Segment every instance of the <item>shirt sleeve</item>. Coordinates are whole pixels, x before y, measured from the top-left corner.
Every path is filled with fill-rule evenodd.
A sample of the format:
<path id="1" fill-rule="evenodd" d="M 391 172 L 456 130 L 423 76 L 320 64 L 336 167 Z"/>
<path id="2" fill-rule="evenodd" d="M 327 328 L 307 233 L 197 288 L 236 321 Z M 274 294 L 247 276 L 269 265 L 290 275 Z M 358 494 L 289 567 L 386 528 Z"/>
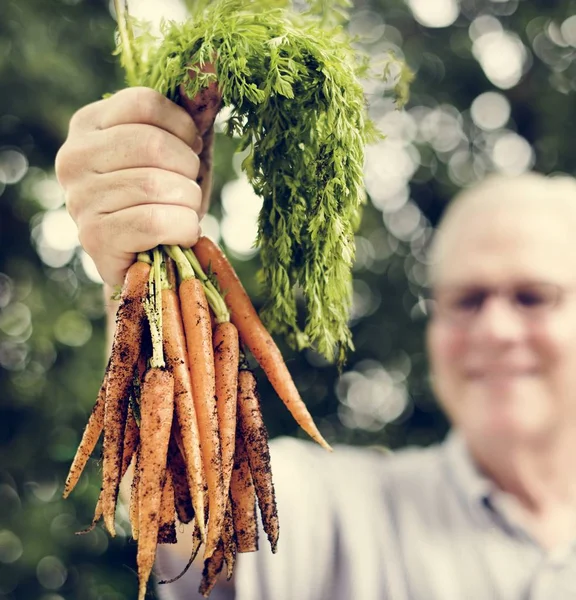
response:
<path id="1" fill-rule="evenodd" d="M 272 442 L 270 446 L 272 470 L 280 525 L 280 532 L 277 553 L 273 555 L 260 523 L 258 552 L 239 555 L 235 578 L 236 600 L 317 600 L 330 597 L 329 593 L 335 561 L 335 528 L 333 508 L 329 495 L 329 489 L 322 475 L 323 457 L 317 453 L 327 454 L 325 450 L 317 449 L 313 444 L 289 438 L 282 438 Z"/>

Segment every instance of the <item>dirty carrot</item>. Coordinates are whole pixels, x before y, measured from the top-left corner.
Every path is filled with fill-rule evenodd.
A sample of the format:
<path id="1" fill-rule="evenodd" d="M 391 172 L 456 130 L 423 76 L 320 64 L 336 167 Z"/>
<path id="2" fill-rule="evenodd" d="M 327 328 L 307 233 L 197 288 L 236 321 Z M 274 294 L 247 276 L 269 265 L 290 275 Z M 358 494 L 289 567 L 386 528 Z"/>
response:
<path id="1" fill-rule="evenodd" d="M 145 314 L 143 302 L 147 294 L 150 265 L 137 261 L 128 270 L 126 276 L 116 320 L 116 327 L 109 365 L 106 392 L 104 423 L 102 510 L 106 526 L 111 535 L 115 535 L 114 518 L 119 486 L 123 449 L 122 441 L 128 405 L 129 391 L 132 384 L 134 370 L 139 357 L 144 330 Z"/>
<path id="2" fill-rule="evenodd" d="M 182 441 L 181 448 L 186 466 L 191 498 L 201 532 L 204 537 L 204 503 L 203 468 L 197 417 L 194 403 L 186 343 L 178 296 L 172 289 L 162 289 L 163 339 L 165 359 L 168 367 L 172 372 L 174 379 L 175 411 Z"/>
<path id="3" fill-rule="evenodd" d="M 236 535 L 237 549 L 239 553 L 258 551 L 258 530 L 256 516 L 256 499 L 254 486 L 242 436 L 237 433 L 234 466 L 231 480 L 230 493 L 232 501 L 232 513 Z"/>
<path id="4" fill-rule="evenodd" d="M 247 368 L 241 368 L 239 372 L 238 397 L 239 429 L 244 442 L 254 484 L 262 517 L 263 528 L 267 535 L 273 552 L 276 552 L 279 530 L 278 517 L 270 463 L 267 431 L 262 418 L 259 397 L 256 386 L 256 380 L 252 372 Z"/>
<path id="5" fill-rule="evenodd" d="M 166 464 L 174 407 L 174 381 L 170 372 L 153 366 L 146 374 L 141 388 L 140 409 L 141 413 L 140 434 L 140 471 L 138 516 L 139 520 L 139 531 L 137 557 L 139 584 L 138 600 L 143 600 L 146 593 L 146 587 L 154 562 L 157 544 L 162 487 L 166 473 Z"/>
<path id="6" fill-rule="evenodd" d="M 180 248 L 171 246 L 169 250 L 170 256 L 175 260 L 180 276 L 179 296 L 186 340 L 188 359 L 191 377 L 193 398 L 197 416 L 204 469 L 208 487 L 209 503 L 209 517 L 204 558 L 208 559 L 215 550 L 221 535 L 226 505 L 226 497 L 223 486 L 221 452 L 218 425 L 218 416 L 215 395 L 215 371 L 209 308 L 202 282 L 194 276 L 193 271 Z"/>
<path id="7" fill-rule="evenodd" d="M 170 470 L 166 468 L 166 473 L 162 490 L 162 495 L 160 507 L 160 516 L 158 532 L 158 544 L 175 544 L 177 540 L 176 537 L 175 516 L 174 489 Z"/>
<path id="8" fill-rule="evenodd" d="M 205 597 L 209 596 L 216 582 L 218 576 L 222 570 L 224 563 L 224 549 L 222 540 L 220 540 L 214 552 L 209 559 L 206 560 L 202 575 L 202 580 L 199 589 L 199 593 Z"/>
<path id="9" fill-rule="evenodd" d="M 193 248 L 194 253 L 205 272 L 210 270 L 217 280 L 225 301 L 230 310 L 232 322 L 236 325 L 242 340 L 248 347 L 262 368 L 277 393 L 299 425 L 317 442 L 326 449 L 332 450 L 318 430 L 309 412 L 301 398 L 278 347 L 262 323 L 236 273 L 220 248 L 209 238 L 202 236 Z"/>
<path id="10" fill-rule="evenodd" d="M 174 501 L 178 520 L 184 524 L 188 523 L 194 519 L 195 513 L 192 504 L 189 488 L 187 470 L 185 462 L 174 438 L 174 434 L 172 434 L 169 444 L 168 459 L 168 466 L 171 472 L 175 496 Z"/>
<path id="11" fill-rule="evenodd" d="M 68 474 L 65 485 L 63 496 L 65 499 L 71 493 L 76 485 L 95 446 L 101 434 L 104 424 L 105 396 L 107 380 L 106 374 L 100 388 L 96 402 L 92 410 L 88 421 Z"/>
<path id="12" fill-rule="evenodd" d="M 133 539 L 137 541 L 139 537 L 139 494 L 140 472 L 140 450 L 137 446 L 134 456 L 134 472 L 131 487 L 131 492 L 129 512 L 129 519 L 131 526 L 132 535 Z"/>
<path id="13" fill-rule="evenodd" d="M 238 332 L 234 324 L 229 322 L 218 323 L 214 329 L 213 336 L 216 393 L 222 460 L 223 483 L 225 494 L 228 495 L 234 460 L 235 436 L 236 438 L 238 372 L 239 360 L 239 343 Z"/>
<path id="14" fill-rule="evenodd" d="M 130 404 L 126 421 L 124 437 L 123 452 L 121 471 L 120 478 L 122 480 L 131 462 L 139 442 L 139 429 L 134 416 L 132 407 Z M 90 527 L 86 532 L 90 531 L 100 519 L 102 515 L 102 509 L 101 496 L 100 494 L 95 510 L 94 518 Z"/>
<path id="15" fill-rule="evenodd" d="M 237 550 L 236 535 L 235 535 L 231 501 L 229 496 L 224 522 L 222 540 L 224 555 L 227 571 L 227 580 L 230 580 L 232 577 L 236 560 Z"/>

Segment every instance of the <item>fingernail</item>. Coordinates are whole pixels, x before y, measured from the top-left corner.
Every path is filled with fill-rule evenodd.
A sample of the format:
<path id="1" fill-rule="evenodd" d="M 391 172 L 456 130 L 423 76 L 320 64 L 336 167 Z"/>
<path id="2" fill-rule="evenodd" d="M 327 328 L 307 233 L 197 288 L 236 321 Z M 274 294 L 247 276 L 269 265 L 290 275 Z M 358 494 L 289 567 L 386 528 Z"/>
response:
<path id="1" fill-rule="evenodd" d="M 203 146 L 203 141 L 201 137 L 199 136 L 198 135 L 192 145 L 192 149 L 196 154 L 200 154 L 202 152 Z"/>

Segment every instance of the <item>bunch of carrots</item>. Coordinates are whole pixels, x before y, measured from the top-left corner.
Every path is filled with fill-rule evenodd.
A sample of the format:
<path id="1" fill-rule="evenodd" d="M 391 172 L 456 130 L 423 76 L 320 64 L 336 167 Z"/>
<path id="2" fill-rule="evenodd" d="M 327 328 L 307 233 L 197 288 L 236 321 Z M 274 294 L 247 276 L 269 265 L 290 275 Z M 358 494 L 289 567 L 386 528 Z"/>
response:
<path id="1" fill-rule="evenodd" d="M 103 431 L 102 487 L 92 527 L 102 518 L 109 533 L 115 535 L 115 513 L 120 482 L 132 463 L 134 471 L 129 512 L 133 538 L 138 541 L 137 558 L 140 600 L 144 598 L 158 543 L 176 543 L 176 523 L 193 523 L 193 551 L 188 567 L 204 543 L 204 569 L 200 592 L 207 597 L 226 563 L 226 577 L 231 578 L 237 552 L 250 552 L 258 550 L 256 505 L 273 552 L 278 544 L 279 526 L 271 472 L 267 433 L 262 417 L 255 378 L 246 361 L 246 347 L 252 354 L 295 419 L 310 436 L 327 449 L 331 449 L 317 429 L 298 392 L 275 342 L 262 324 L 244 288 L 220 247 L 203 236 L 192 249 L 166 246 L 141 254 L 127 272 L 121 297 L 111 355 L 96 402 L 66 480 L 64 498 L 72 492 Z"/>

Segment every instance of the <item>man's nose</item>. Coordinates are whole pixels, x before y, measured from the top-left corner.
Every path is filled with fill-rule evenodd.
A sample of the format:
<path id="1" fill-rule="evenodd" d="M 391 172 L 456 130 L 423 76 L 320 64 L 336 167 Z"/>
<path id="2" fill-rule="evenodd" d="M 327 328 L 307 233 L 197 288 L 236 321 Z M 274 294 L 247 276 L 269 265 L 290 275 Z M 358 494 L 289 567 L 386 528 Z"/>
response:
<path id="1" fill-rule="evenodd" d="M 512 304 L 508 298 L 499 295 L 495 295 L 487 298 L 480 309 L 471 327 L 473 336 L 479 341 L 496 343 L 503 342 L 513 342 L 518 340 L 524 335 L 525 329 L 525 322 L 522 316 L 519 312 Z"/>

